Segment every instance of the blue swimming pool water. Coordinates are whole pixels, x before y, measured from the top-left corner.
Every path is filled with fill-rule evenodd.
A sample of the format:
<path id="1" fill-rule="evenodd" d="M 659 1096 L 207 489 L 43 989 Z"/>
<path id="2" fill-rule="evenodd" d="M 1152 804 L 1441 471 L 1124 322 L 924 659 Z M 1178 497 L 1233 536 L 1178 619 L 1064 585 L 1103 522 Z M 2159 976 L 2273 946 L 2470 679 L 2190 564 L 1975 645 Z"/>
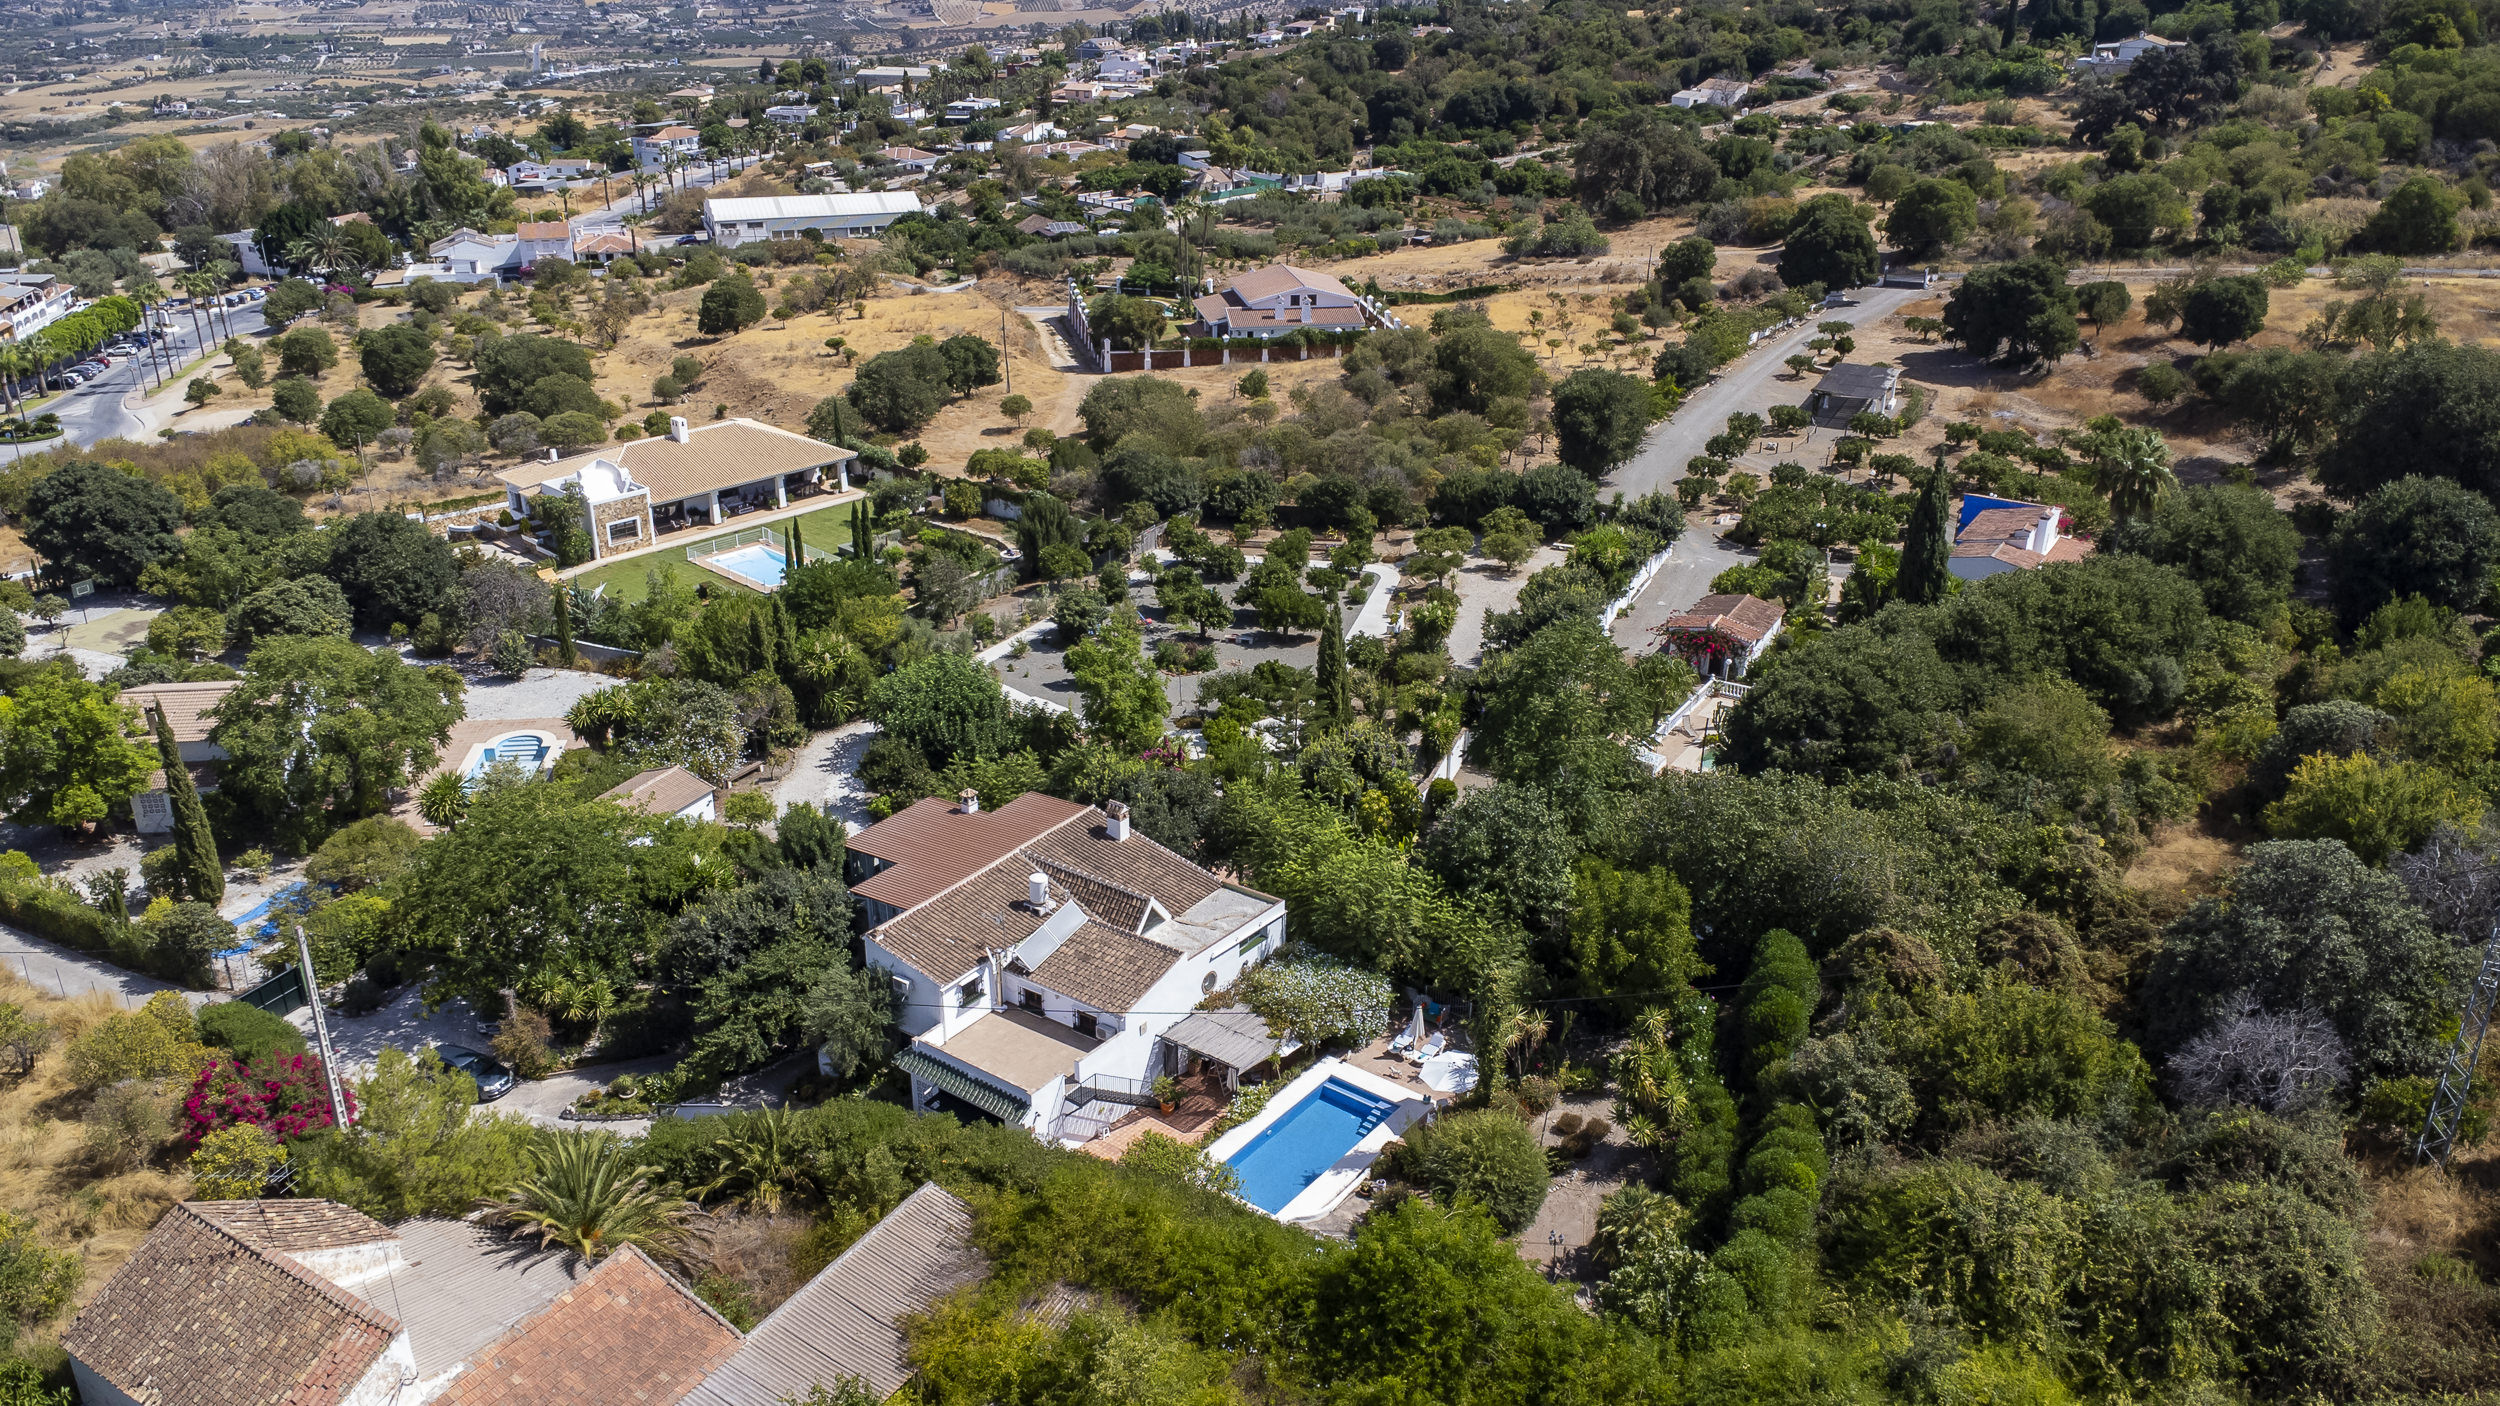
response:
<path id="1" fill-rule="evenodd" d="M 781 550 L 759 543 L 742 546 L 714 555 L 709 559 L 714 565 L 769 588 L 777 588 L 783 580 L 786 567 L 786 556 Z"/>
<path id="2" fill-rule="evenodd" d="M 1227 1161 L 1240 1176 L 1243 1198 L 1270 1214 L 1278 1212 L 1373 1130 L 1394 1109 L 1392 1104 L 1332 1078 L 1286 1112 Z"/>
<path id="3" fill-rule="evenodd" d="M 466 773 L 465 779 L 473 781 L 500 762 L 517 763 L 525 773 L 534 773 L 544 762 L 549 748 L 545 738 L 532 734 L 523 734 L 499 741 L 496 745 L 485 747 Z"/>

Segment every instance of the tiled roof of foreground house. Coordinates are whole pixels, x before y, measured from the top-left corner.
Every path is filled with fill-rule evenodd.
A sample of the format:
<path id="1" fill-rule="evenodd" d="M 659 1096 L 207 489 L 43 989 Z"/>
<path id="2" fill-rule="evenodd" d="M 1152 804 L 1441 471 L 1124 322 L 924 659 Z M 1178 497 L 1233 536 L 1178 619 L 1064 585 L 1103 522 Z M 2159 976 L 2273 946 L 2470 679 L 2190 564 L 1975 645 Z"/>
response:
<path id="1" fill-rule="evenodd" d="M 437 1400 L 443 1406 L 541 1406 L 545 1403 L 670 1402 L 680 1400 L 740 1347 L 738 1331 L 635 1248 L 628 1246 L 604 1259 L 583 1281 L 480 1352 Z"/>
<path id="2" fill-rule="evenodd" d="M 365 1376 L 401 1331 L 398 1320 L 297 1261 L 296 1253 L 388 1240 L 389 1230 L 353 1211 L 323 1203 L 324 1213 L 268 1219 L 250 1202 L 190 1202 L 177 1205 L 64 1333 L 63 1345 L 90 1370 L 134 1399 L 160 1406 L 253 1406 L 336 1401 Z"/>
<path id="3" fill-rule="evenodd" d="M 965 1202 L 931 1183 L 920 1187 L 827 1267 L 757 1325 L 736 1353 L 688 1398 L 689 1406 L 777 1406 L 846 1375 L 858 1375 L 880 1401 L 896 1392 L 911 1376 L 900 1322 L 925 1311 L 940 1298 L 982 1277 L 987 1264 L 970 1242 L 971 1215 Z"/>
<path id="4" fill-rule="evenodd" d="M 63 1339 L 88 1400 L 116 1394 L 152 1406 L 342 1406 L 350 1400 L 405 1406 L 661 1406 L 689 1399 L 715 1406 L 768 1406 L 858 1376 L 883 1400 L 909 1379 L 901 1323 L 985 1273 L 964 1202 L 930 1184 L 920 1188 L 745 1337 L 637 1249 L 625 1247 L 591 1268 L 571 1254 L 470 1221 L 416 1218 L 388 1228 L 347 1207 L 324 1201 L 190 1202 L 175 1206 L 72 1324 Z"/>
<path id="5" fill-rule="evenodd" d="M 1785 615 L 1784 604 L 1747 595 L 1715 594 L 1703 598 L 1687 609 L 1674 614 L 1659 628 L 1660 632 L 1720 632 L 1750 644 L 1759 643 L 1776 628 Z"/>

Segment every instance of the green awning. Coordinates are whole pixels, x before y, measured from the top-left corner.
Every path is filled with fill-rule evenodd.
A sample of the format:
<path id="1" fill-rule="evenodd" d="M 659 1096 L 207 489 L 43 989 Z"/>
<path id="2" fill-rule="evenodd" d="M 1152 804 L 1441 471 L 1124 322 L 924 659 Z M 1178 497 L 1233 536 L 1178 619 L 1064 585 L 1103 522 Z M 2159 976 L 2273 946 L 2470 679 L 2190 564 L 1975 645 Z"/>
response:
<path id="1" fill-rule="evenodd" d="M 894 1057 L 894 1064 L 910 1075 L 1012 1125 L 1021 1123 L 1030 1110 L 1030 1101 L 1025 1095 L 971 1075 L 954 1065 L 937 1059 L 914 1048 L 906 1048 Z"/>

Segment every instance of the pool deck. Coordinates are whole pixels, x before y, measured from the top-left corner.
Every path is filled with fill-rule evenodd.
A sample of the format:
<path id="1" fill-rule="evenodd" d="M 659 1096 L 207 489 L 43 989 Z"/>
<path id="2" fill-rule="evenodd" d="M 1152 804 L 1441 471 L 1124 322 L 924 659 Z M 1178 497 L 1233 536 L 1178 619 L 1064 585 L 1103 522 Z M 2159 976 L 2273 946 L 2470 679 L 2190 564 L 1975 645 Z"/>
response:
<path id="1" fill-rule="evenodd" d="M 1257 1116 L 1222 1135 L 1207 1150 L 1211 1159 L 1228 1162 L 1284 1116 L 1316 1093 L 1330 1079 L 1395 1105 L 1392 1111 L 1374 1128 L 1278 1210 L 1265 1213 L 1286 1224 L 1324 1221 L 1367 1177 L 1383 1148 L 1433 1107 L 1430 1091 L 1398 1082 L 1334 1057 L 1318 1061 L 1272 1098 Z"/>

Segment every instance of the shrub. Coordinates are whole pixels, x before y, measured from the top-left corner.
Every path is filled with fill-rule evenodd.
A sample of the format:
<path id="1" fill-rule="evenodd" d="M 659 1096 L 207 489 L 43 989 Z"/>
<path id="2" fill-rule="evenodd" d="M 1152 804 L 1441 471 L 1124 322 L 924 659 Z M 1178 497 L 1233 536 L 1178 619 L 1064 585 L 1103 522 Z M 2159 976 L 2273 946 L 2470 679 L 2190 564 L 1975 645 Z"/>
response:
<path id="1" fill-rule="evenodd" d="M 177 992 L 160 992 L 138 1011 L 112 1015 L 92 1026 L 71 1042 L 65 1053 L 67 1072 L 74 1086 L 91 1093 L 130 1079 L 163 1080 L 189 1077 L 217 1060 L 198 1040 L 196 1027 L 186 1000 Z"/>
<path id="2" fill-rule="evenodd" d="M 1408 1131 L 1401 1166 L 1446 1205 L 1468 1200 L 1481 1204 L 1507 1232 L 1516 1233 L 1534 1219 L 1547 1194 L 1549 1179 L 1547 1159 L 1534 1134 L 1514 1117 L 1490 1109 L 1458 1114 Z"/>
<path id="3" fill-rule="evenodd" d="M 197 1021 L 202 1041 L 249 1065 L 268 1053 L 303 1054 L 308 1049 L 304 1035 L 281 1017 L 237 1000 L 206 1005 L 198 1012 Z"/>
<path id="4" fill-rule="evenodd" d="M 310 1055 L 269 1054 L 256 1061 L 218 1060 L 200 1071 L 184 1104 L 185 1138 L 196 1147 L 212 1132 L 245 1124 L 264 1128 L 280 1141 L 291 1142 L 334 1124 L 325 1078 L 319 1061 Z M 347 1108 L 352 1118 L 355 1105 L 352 1093 L 347 1095 Z"/>
<path id="5" fill-rule="evenodd" d="M 240 1124 L 214 1132 L 202 1139 L 191 1160 L 194 1197 L 206 1200 L 258 1199 L 264 1191 L 270 1178 L 287 1161 L 287 1150 L 265 1128 L 251 1124 Z"/>
<path id="6" fill-rule="evenodd" d="M 172 1135 L 173 1125 L 166 1097 L 152 1081 L 131 1078 L 99 1091 L 85 1113 L 83 1134 L 89 1150 L 106 1171 L 123 1172 L 137 1168 Z"/>
<path id="7" fill-rule="evenodd" d="M 82 1278 L 82 1262 L 76 1251 L 49 1251 L 38 1242 L 32 1218 L 0 1209 L 0 1317 L 39 1322 L 68 1308 Z"/>

